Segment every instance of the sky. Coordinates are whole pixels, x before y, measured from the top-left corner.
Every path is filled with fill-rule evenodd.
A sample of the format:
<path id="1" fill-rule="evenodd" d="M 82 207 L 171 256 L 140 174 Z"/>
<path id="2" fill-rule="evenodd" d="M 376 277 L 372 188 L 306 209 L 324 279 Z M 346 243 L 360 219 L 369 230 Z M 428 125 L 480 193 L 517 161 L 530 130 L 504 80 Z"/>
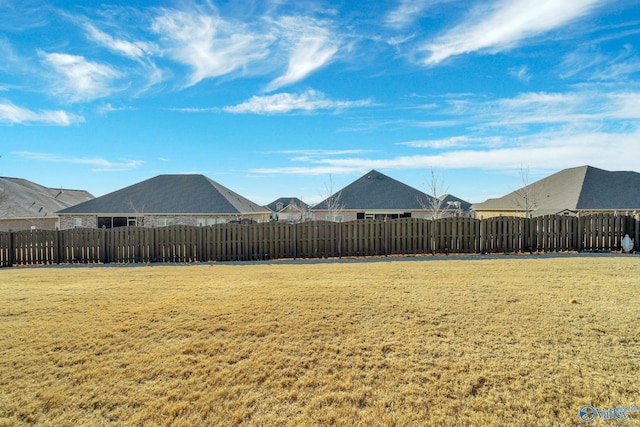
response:
<path id="1" fill-rule="evenodd" d="M 501 196 L 565 168 L 589 165 L 608 170 L 640 170 L 640 6 L 636 0 L 432 0 L 352 1 L 346 0 L 86 1 L 0 0 L 0 176 L 24 178 L 52 188 L 84 189 L 97 197 L 161 174 L 201 173 L 255 202 L 265 205 L 280 197 L 298 197 L 312 205 L 373 169 L 430 194 L 433 175 L 438 178 L 438 192 L 451 194 L 473 203 Z"/>

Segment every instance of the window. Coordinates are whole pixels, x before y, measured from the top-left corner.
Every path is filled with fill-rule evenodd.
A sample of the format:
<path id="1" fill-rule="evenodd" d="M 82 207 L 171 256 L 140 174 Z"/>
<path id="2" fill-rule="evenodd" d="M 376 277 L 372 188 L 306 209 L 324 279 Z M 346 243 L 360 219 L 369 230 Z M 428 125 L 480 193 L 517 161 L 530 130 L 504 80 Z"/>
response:
<path id="1" fill-rule="evenodd" d="M 109 228 L 122 227 L 130 225 L 137 225 L 135 224 L 130 224 L 130 220 L 132 219 L 137 221 L 136 218 L 118 217 L 98 217 L 97 222 L 98 228 Z"/>
<path id="2" fill-rule="evenodd" d="M 213 225 L 226 223 L 226 219 L 224 218 L 198 218 L 197 221 L 197 225 L 200 226 L 213 226 Z"/>
<path id="3" fill-rule="evenodd" d="M 327 215 L 326 218 L 327 221 L 342 222 L 343 220 L 343 216 L 341 215 Z"/>
<path id="4" fill-rule="evenodd" d="M 174 219 L 172 218 L 158 218 L 157 221 L 157 226 L 160 227 L 174 225 Z"/>
<path id="5" fill-rule="evenodd" d="M 74 218 L 73 219 L 73 224 L 75 228 L 79 228 L 82 227 L 82 218 L 76 217 Z"/>

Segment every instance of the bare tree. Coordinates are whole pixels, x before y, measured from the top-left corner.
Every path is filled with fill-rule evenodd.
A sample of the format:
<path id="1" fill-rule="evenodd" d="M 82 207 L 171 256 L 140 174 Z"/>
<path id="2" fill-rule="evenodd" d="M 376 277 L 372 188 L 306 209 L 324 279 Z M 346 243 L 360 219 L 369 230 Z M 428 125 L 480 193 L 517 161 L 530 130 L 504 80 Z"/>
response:
<path id="1" fill-rule="evenodd" d="M 309 216 L 309 206 L 307 205 L 300 199 L 300 203 L 299 204 L 296 200 L 292 200 L 290 204 L 298 211 L 298 218 L 295 219 L 294 222 L 303 222 L 307 220 Z"/>
<path id="2" fill-rule="evenodd" d="M 341 200 L 341 192 L 334 192 L 334 184 L 332 175 L 329 175 L 329 182 L 325 184 L 325 202 L 327 211 L 331 221 L 341 221 L 340 214 L 344 208 L 344 205 Z"/>
<path id="3" fill-rule="evenodd" d="M 515 205 L 523 210 L 526 218 L 531 218 L 532 214 L 538 207 L 538 195 L 540 188 L 530 183 L 530 172 L 528 166 L 527 168 L 521 167 L 520 172 L 521 179 L 523 186 L 519 189 L 515 191 L 516 195 L 514 201 Z"/>
<path id="4" fill-rule="evenodd" d="M 418 198 L 418 201 L 422 208 L 432 211 L 432 219 L 437 219 L 441 218 L 446 206 L 445 204 L 444 197 L 448 190 L 445 180 L 439 173 L 435 172 L 432 167 L 430 171 L 430 180 L 426 183 L 427 195 L 426 199 Z"/>
<path id="5" fill-rule="evenodd" d="M 139 226 L 144 226 L 144 217 L 145 207 L 144 205 L 138 206 L 132 198 L 127 199 L 127 203 L 132 210 L 135 215 L 136 220 L 136 224 Z"/>

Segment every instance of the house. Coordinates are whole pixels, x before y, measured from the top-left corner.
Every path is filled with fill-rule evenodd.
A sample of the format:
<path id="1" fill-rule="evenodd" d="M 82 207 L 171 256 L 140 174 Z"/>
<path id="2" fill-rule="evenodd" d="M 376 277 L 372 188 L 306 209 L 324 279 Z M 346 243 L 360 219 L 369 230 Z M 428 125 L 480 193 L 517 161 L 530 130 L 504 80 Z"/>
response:
<path id="1" fill-rule="evenodd" d="M 479 219 L 500 216 L 532 217 L 550 215 L 572 216 L 599 213 L 629 213 L 640 212 L 640 173 L 628 171 L 608 171 L 589 166 L 582 166 L 573 168 L 565 169 L 501 197 L 473 205 L 473 209 Z"/>
<path id="2" fill-rule="evenodd" d="M 443 201 L 441 208 L 446 210 L 452 213 L 451 217 L 452 216 L 468 216 L 473 215 L 472 208 L 472 204 L 464 200 L 450 194 L 446 194 L 438 198 Z"/>
<path id="3" fill-rule="evenodd" d="M 417 218 L 428 218 L 452 216 L 459 215 L 460 209 L 457 204 L 449 205 L 425 193 L 387 176 L 375 170 L 372 170 L 358 179 L 311 208 L 314 220 L 349 221 L 359 219 L 392 219 L 408 217 Z M 450 195 L 450 202 L 458 201 L 464 202 Z M 469 205 L 465 201 L 464 206 Z"/>
<path id="4" fill-rule="evenodd" d="M 15 231 L 33 229 L 40 229 L 53 230 L 59 227 L 59 218 L 56 212 L 60 210 L 95 198 L 89 192 L 82 190 L 76 190 L 57 188 L 49 188 L 22 178 L 0 177 L 0 231 Z"/>
<path id="5" fill-rule="evenodd" d="M 183 175 L 160 175 L 69 208 L 59 211 L 61 229 L 81 227 L 88 228 L 109 228 L 123 226 L 134 226 L 157 227 L 172 225 L 191 225 L 204 226 L 229 222 L 260 222 L 269 221 L 271 211 L 245 198 L 205 176 L 197 174 L 185 174 Z"/>
<path id="6" fill-rule="evenodd" d="M 292 197 L 282 197 L 265 206 L 273 212 L 272 219 L 276 221 L 292 223 L 303 222 L 311 218 L 309 210 L 310 206 L 298 198 Z"/>

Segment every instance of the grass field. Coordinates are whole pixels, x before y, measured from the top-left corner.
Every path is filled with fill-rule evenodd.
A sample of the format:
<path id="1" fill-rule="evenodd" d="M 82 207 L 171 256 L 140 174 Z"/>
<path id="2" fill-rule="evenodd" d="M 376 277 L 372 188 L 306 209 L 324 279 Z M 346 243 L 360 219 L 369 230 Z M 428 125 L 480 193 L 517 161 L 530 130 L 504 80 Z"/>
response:
<path id="1" fill-rule="evenodd" d="M 228 425 L 525 425 L 529 426 L 582 425 L 578 412 L 586 403 L 599 408 L 640 406 L 640 257 L 628 256 L 523 257 L 477 258 L 463 260 L 424 258 L 346 262 L 278 262 L 259 264 L 222 264 L 179 266 L 141 266 L 12 268 L 0 270 L 0 426 L 27 425 L 157 425 L 161 426 Z M 625 423 L 640 423 L 640 413 L 631 413 Z M 595 420 L 592 425 L 605 425 L 607 421 Z"/>

